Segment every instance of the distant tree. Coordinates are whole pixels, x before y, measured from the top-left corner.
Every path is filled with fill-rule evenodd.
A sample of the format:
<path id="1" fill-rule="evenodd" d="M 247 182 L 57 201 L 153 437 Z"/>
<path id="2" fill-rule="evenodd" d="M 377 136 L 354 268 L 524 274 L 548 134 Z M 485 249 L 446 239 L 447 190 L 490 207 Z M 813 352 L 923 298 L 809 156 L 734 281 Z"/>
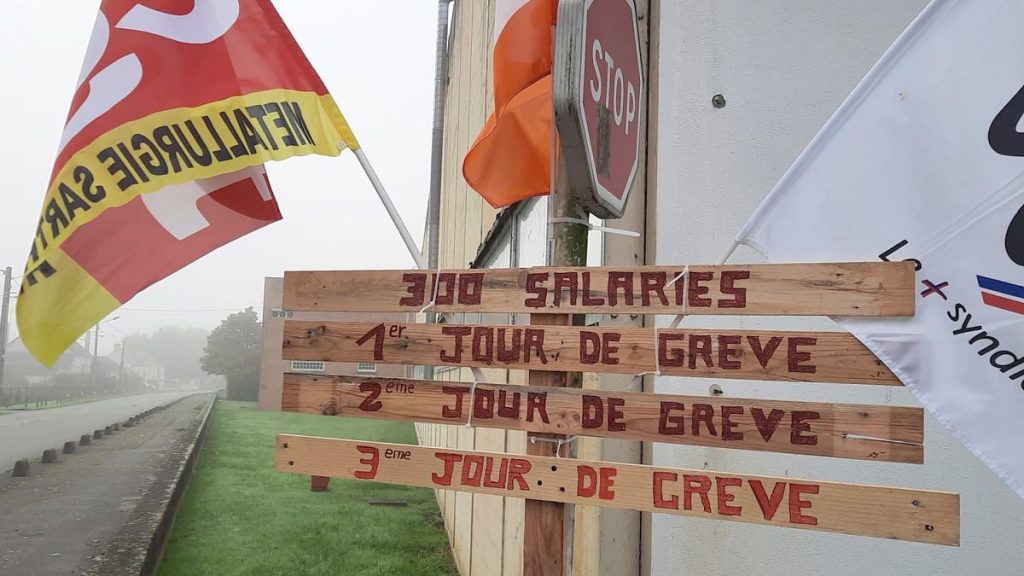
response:
<path id="1" fill-rule="evenodd" d="M 255 311 L 250 307 L 243 312 L 232 314 L 222 321 L 209 335 L 204 353 L 201 359 L 201 368 L 208 373 L 223 375 L 227 382 L 227 398 L 233 400 L 257 400 L 261 359 L 261 324 Z"/>
<path id="2" fill-rule="evenodd" d="M 174 326 L 165 326 L 150 334 L 135 333 L 126 337 L 123 342 L 124 363 L 129 369 L 124 373 L 131 374 L 130 367 L 160 366 L 164 369 L 163 384 L 179 384 L 192 382 L 201 378 L 204 374 L 200 364 L 200 360 L 207 342 L 209 331 L 201 328 L 185 328 Z M 115 354 L 108 357 L 115 362 L 121 363 L 121 355 Z"/>
<path id="3" fill-rule="evenodd" d="M 200 359 L 204 352 L 209 332 L 199 328 L 182 328 L 173 326 L 161 328 L 149 336 L 149 351 L 160 364 L 164 366 L 167 379 L 172 380 L 192 380 L 202 375 L 203 371 L 200 364 Z"/>

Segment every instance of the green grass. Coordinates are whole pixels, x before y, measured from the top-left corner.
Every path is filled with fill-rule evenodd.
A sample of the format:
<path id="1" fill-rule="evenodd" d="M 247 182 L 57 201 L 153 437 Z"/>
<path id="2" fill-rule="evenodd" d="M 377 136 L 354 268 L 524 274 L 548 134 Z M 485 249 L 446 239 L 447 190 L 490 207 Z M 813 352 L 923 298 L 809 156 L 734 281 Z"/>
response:
<path id="1" fill-rule="evenodd" d="M 289 433 L 408 443 L 416 443 L 413 427 L 404 423 L 259 411 L 254 403 L 217 402 L 206 441 L 175 522 L 160 567 L 159 576 L 234 575 L 419 575 L 456 574 L 433 492 L 428 489 L 332 479 L 328 493 L 314 493 L 309 490 L 310 477 L 276 472 L 272 466 L 276 433 Z M 371 506 L 366 502 L 372 499 L 408 500 L 408 507 Z"/>

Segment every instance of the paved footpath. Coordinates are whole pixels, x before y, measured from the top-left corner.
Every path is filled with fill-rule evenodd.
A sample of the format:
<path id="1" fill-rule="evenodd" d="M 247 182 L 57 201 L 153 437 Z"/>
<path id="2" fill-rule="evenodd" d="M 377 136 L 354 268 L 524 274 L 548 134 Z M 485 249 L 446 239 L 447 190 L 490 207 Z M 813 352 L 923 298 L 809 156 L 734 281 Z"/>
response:
<path id="1" fill-rule="evenodd" d="M 51 448 L 61 449 L 66 441 L 76 441 L 83 435 L 125 420 L 147 410 L 196 393 L 178 391 L 124 396 L 69 406 L 48 409 L 19 411 L 0 416 L 0 472 L 12 469 L 16 460 L 26 458 L 38 461 L 44 450 Z"/>
<path id="2" fill-rule="evenodd" d="M 188 397 L 130 427 L 98 440 L 70 455 L 60 455 L 57 464 L 40 464 L 37 454 L 31 465 L 31 475 L 23 478 L 0 475 L 0 573 L 4 576 L 38 576 L 88 574 L 99 564 L 108 548 L 159 476 L 171 473 L 166 464 L 196 427 L 210 394 L 205 393 Z M 102 403 L 114 403 L 121 418 L 105 408 L 102 420 L 78 419 L 74 435 L 68 435 L 72 428 L 62 429 L 60 438 L 78 438 L 86 421 L 90 430 L 125 419 L 147 409 L 172 401 L 183 394 L 110 399 Z M 9 429 L 0 428 L 0 450 L 11 450 L 6 439 Z M 49 412 L 68 411 L 87 407 L 83 405 L 45 411 Z M 0 426 L 10 426 L 6 420 L 19 415 L 0 416 Z M 60 427 L 62 418 L 47 419 L 52 427 Z"/>

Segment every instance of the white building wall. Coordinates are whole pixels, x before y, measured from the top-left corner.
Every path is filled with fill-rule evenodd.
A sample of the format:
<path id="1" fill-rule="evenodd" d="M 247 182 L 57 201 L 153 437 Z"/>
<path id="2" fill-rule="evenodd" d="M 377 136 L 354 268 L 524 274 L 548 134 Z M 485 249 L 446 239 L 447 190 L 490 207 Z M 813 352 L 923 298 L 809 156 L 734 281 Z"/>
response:
<path id="1" fill-rule="evenodd" d="M 656 254 L 658 264 L 716 263 L 754 208 L 858 81 L 925 4 L 925 0 L 793 0 L 781 1 L 665 0 L 660 3 L 660 87 L 658 95 Z M 957 548 L 665 515 L 652 516 L 650 567 L 652 575 L 738 575 L 798 574 L 840 576 L 893 575 L 1024 575 L 1024 503 L 928 416 L 926 420 L 925 465 L 892 464 L 655 444 L 652 449 L 653 464 L 812 479 L 954 491 L 961 493 L 962 544 Z M 831 402 L 918 405 L 906 390 L 863 386 L 718 381 L 726 396 Z M 738 325 L 748 327 L 835 329 L 824 319 L 772 319 L 737 321 L 689 318 L 683 326 Z M 658 378 L 657 393 L 707 394 L 710 382 L 679 378 Z M 741 248 L 732 261 L 761 261 L 755 252 Z M 714 94 L 724 94 L 726 106 L 718 110 L 710 104 Z"/>

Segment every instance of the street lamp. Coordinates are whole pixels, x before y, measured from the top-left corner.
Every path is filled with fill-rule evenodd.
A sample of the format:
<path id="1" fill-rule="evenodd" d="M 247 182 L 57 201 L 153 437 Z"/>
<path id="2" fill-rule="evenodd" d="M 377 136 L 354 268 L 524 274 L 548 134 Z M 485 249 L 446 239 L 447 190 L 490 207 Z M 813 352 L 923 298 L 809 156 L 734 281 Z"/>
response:
<path id="1" fill-rule="evenodd" d="M 123 385 L 122 387 L 125 356 L 125 351 L 127 343 L 128 338 L 126 336 L 122 341 L 120 353 L 120 361 L 119 365 L 117 385 L 117 389 L 119 393 L 123 391 Z"/>
<path id="2" fill-rule="evenodd" d="M 112 322 L 120 318 L 118 315 L 108 320 L 102 320 L 95 325 L 94 333 L 93 352 L 93 358 L 91 367 L 94 393 L 98 386 L 98 346 L 100 330 L 100 325 L 102 321 Z"/>

